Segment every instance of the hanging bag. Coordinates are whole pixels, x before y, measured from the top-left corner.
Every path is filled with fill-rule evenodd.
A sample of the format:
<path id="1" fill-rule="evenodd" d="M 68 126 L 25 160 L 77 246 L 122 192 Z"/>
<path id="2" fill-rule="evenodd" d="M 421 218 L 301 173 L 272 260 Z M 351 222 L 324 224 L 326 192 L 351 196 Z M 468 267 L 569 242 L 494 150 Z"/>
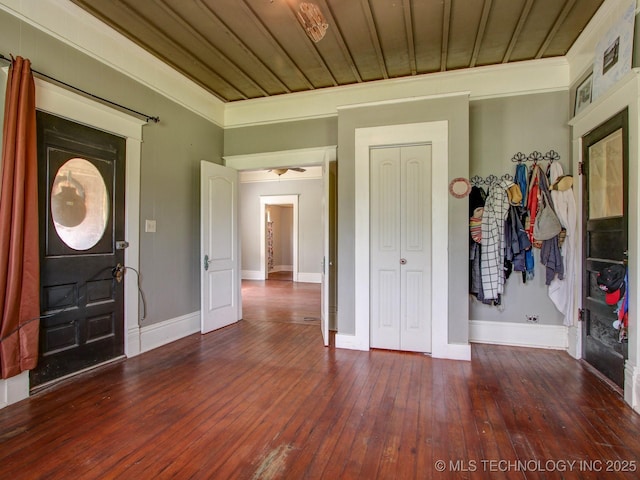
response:
<path id="1" fill-rule="evenodd" d="M 551 205 L 550 199 L 547 196 L 545 191 L 541 196 L 539 210 L 535 219 L 533 235 L 535 240 L 548 240 L 558 235 L 562 231 L 562 226 L 558 218 Z"/>

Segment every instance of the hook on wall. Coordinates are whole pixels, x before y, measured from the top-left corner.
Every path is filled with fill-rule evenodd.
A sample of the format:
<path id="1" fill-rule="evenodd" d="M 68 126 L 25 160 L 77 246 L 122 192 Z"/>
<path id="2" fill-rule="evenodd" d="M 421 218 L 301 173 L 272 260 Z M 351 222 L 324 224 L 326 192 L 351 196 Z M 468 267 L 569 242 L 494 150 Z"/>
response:
<path id="1" fill-rule="evenodd" d="M 528 156 L 521 152 L 517 152 L 511 159 L 512 162 L 517 163 L 521 163 L 529 161 L 535 165 L 540 161 L 546 160 L 551 163 L 555 161 L 559 161 L 561 157 L 560 157 L 559 153 L 552 149 L 543 155 L 540 151 L 535 151 L 531 152 Z"/>

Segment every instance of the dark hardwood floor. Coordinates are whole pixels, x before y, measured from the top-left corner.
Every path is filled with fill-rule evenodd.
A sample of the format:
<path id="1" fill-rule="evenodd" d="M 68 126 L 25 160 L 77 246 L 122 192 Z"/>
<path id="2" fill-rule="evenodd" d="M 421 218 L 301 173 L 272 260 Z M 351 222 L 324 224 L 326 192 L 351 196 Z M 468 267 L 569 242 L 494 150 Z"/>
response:
<path id="1" fill-rule="evenodd" d="M 304 296 L 318 297 L 302 287 L 262 293 L 277 298 L 278 315 L 265 308 L 265 315 L 274 321 L 253 317 L 252 308 L 245 304 L 246 320 L 204 336 L 195 334 L 163 347 L 60 384 L 19 403 L 0 410 L 0 479 L 348 479 L 502 478 L 507 479 L 639 478 L 637 462 L 640 456 L 640 417 L 622 401 L 619 394 L 564 352 L 500 346 L 472 345 L 472 362 L 440 360 L 423 355 L 388 351 L 357 352 L 323 347 L 319 328 L 300 321 L 277 321 Z"/>

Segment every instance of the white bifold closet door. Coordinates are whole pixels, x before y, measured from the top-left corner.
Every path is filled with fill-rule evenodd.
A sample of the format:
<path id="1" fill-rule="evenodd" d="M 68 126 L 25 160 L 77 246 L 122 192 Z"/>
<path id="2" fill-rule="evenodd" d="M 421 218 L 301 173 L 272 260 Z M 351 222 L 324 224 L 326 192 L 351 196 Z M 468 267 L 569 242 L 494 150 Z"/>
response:
<path id="1" fill-rule="evenodd" d="M 372 148 L 370 155 L 370 342 L 371 348 L 378 348 L 422 352 L 431 352 L 431 284 L 432 280 L 431 263 L 431 146 L 427 144 Z"/>

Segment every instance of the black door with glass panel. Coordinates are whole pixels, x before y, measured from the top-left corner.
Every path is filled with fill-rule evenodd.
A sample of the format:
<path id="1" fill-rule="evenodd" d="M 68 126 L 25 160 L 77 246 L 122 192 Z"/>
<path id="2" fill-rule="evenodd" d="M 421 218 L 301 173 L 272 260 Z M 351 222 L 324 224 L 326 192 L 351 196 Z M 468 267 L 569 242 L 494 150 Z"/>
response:
<path id="1" fill-rule="evenodd" d="M 124 251 L 117 248 L 116 242 L 124 239 L 124 201 L 125 139 L 42 112 L 37 113 L 39 183 L 41 281 L 41 312 L 39 358 L 37 368 L 31 372 L 31 387 L 38 386 L 124 355 L 124 318 L 123 283 L 118 281 L 118 265 L 124 265 Z"/>
<path id="2" fill-rule="evenodd" d="M 626 266 L 627 244 L 628 206 L 628 112 L 624 110 L 583 137 L 583 257 L 582 261 L 583 283 L 583 358 L 619 386 L 624 387 L 624 363 L 628 355 L 628 347 L 623 332 L 616 323 L 618 304 L 609 305 L 597 281 L 598 273 L 615 264 Z"/>

